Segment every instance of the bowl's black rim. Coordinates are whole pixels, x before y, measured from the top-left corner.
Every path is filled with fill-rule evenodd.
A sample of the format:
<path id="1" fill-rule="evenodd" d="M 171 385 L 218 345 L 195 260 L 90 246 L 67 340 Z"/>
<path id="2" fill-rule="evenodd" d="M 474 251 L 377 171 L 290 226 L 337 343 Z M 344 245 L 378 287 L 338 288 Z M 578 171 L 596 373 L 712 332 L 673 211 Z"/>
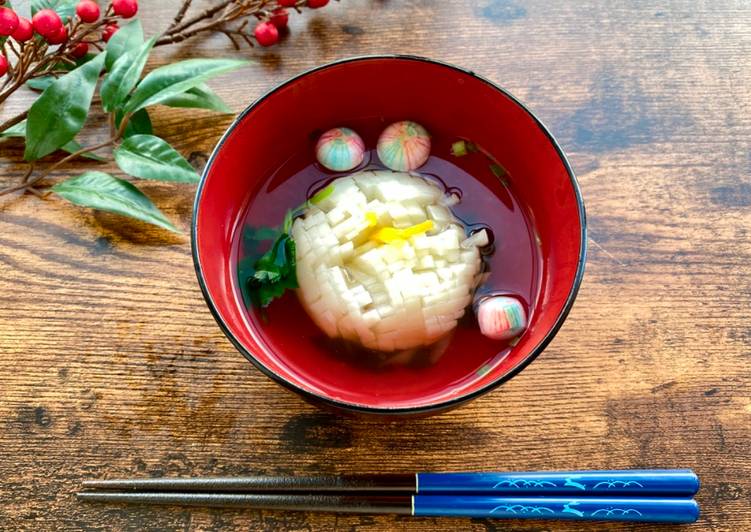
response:
<path id="1" fill-rule="evenodd" d="M 238 115 L 218 142 L 207 162 L 196 192 L 191 230 L 191 245 L 194 264 L 199 284 L 209 309 L 223 332 L 238 351 L 270 379 L 311 401 L 358 413 L 398 415 L 427 414 L 455 407 L 472 400 L 496 388 L 515 376 L 540 355 L 556 335 L 570 311 L 582 282 L 587 250 L 587 233 L 586 214 L 580 188 L 572 168 L 561 147 L 545 125 L 523 104 L 514 96 L 493 82 L 471 71 L 448 63 L 419 56 L 394 54 L 358 56 L 342 59 L 307 70 L 275 86 L 252 103 Z M 196 238 L 198 214 L 203 187 L 212 164 L 225 141 L 243 119 L 258 105 L 278 90 L 312 73 L 346 63 L 384 59 L 396 59 L 429 63 L 455 70 L 484 82 L 510 99 L 530 116 L 554 146 L 568 174 L 576 198 L 581 227 L 581 241 L 576 275 L 566 301 L 553 326 L 540 343 L 516 366 L 504 375 L 471 393 L 435 404 L 413 407 L 379 408 L 336 400 L 301 388 L 265 366 L 236 339 L 219 313 L 205 284 L 199 258 Z"/>

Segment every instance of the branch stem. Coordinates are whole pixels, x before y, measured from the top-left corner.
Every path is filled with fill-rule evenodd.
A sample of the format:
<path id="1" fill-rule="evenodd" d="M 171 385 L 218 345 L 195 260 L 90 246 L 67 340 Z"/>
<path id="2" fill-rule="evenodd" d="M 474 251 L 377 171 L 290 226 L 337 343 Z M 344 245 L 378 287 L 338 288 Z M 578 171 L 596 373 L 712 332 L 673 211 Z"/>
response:
<path id="1" fill-rule="evenodd" d="M 123 118 L 115 136 L 102 143 L 89 147 L 84 147 L 68 155 L 55 163 L 34 178 L 28 179 L 34 167 L 34 163 L 32 162 L 21 184 L 0 190 L 0 196 L 6 195 L 15 192 L 28 189 L 49 175 L 55 170 L 67 162 L 81 155 L 112 145 L 120 139 L 124 133 L 131 116 L 130 114 L 126 114 Z"/>
<path id="2" fill-rule="evenodd" d="M 11 118 L 0 124 L 0 134 L 11 127 L 25 120 L 28 116 L 28 110 L 27 110 Z"/>

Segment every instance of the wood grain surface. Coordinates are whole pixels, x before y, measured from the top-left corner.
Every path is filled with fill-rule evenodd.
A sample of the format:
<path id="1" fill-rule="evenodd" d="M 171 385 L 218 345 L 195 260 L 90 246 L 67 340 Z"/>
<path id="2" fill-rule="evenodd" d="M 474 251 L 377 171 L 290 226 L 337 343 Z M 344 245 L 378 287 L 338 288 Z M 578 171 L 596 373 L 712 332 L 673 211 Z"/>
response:
<path id="1" fill-rule="evenodd" d="M 231 56 L 256 58 L 256 65 L 211 84 L 238 111 L 281 80 L 323 62 L 352 55 L 389 52 L 421 54 L 465 66 L 503 85 L 531 107 L 560 139 L 580 179 L 589 216 L 590 251 L 584 283 L 571 315 L 552 344 L 529 368 L 495 392 L 442 416 L 408 422 L 350 419 L 319 411 L 270 382 L 233 349 L 210 316 L 195 280 L 188 239 L 135 222 L 28 195 L 4 198 L 0 206 L 0 529 L 183 530 L 666 530 L 670 527 L 568 523 L 412 518 L 94 505 L 78 503 L 73 495 L 83 479 L 125 476 L 347 473 L 372 471 L 694 467 L 702 479 L 700 523 L 686 530 L 751 530 L 751 285 L 751 4 L 742 0 L 691 1 L 403 0 L 343 0 L 313 14 L 291 17 L 291 33 L 279 47 L 235 52 L 222 36 L 158 49 L 153 65 L 182 56 Z M 160 108 L 154 114 L 155 129 L 200 167 L 232 117 L 203 112 Z M 183 230 L 190 226 L 193 187 L 148 183 L 143 187 Z M 149 34 L 166 26 L 178 2 L 141 0 L 143 19 Z M 0 144 L 3 187 L 19 181 L 21 145 L 8 139 Z M 9 100 L 1 114 L 5 118 L 26 107 L 34 96 L 27 93 Z M 58 178 L 96 164 L 77 162 L 55 173 Z M 105 126 L 98 113 L 91 124 Z"/>

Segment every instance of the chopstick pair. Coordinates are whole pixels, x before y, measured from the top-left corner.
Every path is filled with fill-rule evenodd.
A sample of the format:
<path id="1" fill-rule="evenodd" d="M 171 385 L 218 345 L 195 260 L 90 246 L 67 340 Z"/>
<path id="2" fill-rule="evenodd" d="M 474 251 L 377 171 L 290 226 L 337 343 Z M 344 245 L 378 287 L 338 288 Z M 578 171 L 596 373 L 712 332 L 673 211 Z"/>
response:
<path id="1" fill-rule="evenodd" d="M 696 521 L 700 511 L 692 496 L 699 490 L 699 480 L 691 470 L 622 470 L 617 471 L 524 472 L 514 473 L 424 473 L 393 475 L 356 475 L 336 477 L 267 477 L 99 480 L 83 482 L 84 491 L 77 494 L 79 498 L 86 501 L 241 508 L 383 514 L 387 513 L 420 516 L 448 516 L 656 522 L 687 523 Z"/>

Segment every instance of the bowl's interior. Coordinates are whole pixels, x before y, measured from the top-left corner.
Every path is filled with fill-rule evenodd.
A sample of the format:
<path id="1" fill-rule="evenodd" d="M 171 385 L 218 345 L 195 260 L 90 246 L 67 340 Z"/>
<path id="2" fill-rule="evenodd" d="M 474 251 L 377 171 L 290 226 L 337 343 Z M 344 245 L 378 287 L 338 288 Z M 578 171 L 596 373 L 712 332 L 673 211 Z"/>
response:
<path id="1" fill-rule="evenodd" d="M 471 396 L 514 373 L 538 353 L 554 334 L 573 300 L 583 265 L 583 212 L 573 176 L 551 138 L 533 117 L 513 99 L 488 82 L 453 67 L 420 59 L 381 57 L 344 61 L 309 72 L 281 86 L 248 109 L 236 122 L 223 139 L 208 166 L 198 194 L 194 225 L 194 250 L 204 292 L 223 328 L 245 354 L 272 376 L 286 384 L 337 403 L 382 409 L 424 409 Z M 247 318 L 243 304 L 233 285 L 232 236 L 246 199 L 295 151 L 310 150 L 312 132 L 369 117 L 386 123 L 406 118 L 422 123 L 430 131 L 451 131 L 455 136 L 471 139 L 497 159 L 509 172 L 511 189 L 525 209 L 539 241 L 542 268 L 539 295 L 534 304 L 528 331 L 506 357 L 486 373 L 478 372 L 463 385 L 461 393 L 400 395 L 396 400 L 384 399 L 378 390 L 364 389 L 356 383 L 338 382 L 327 385 L 286 365 L 284 352 L 271 352 Z"/>

